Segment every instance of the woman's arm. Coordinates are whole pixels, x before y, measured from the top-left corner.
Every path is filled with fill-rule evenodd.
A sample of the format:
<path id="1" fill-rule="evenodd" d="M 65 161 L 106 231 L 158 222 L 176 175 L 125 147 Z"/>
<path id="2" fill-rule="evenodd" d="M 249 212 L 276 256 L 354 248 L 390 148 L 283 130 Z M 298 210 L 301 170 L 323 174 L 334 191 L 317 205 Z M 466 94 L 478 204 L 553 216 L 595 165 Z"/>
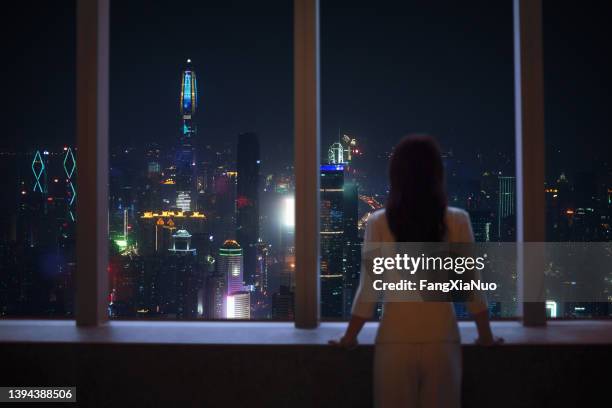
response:
<path id="1" fill-rule="evenodd" d="M 474 314 L 473 317 L 477 328 L 478 336 L 476 343 L 480 345 L 487 346 L 495 345 L 503 343 L 503 338 L 493 336 L 491 328 L 487 309 Z"/>
<path id="2" fill-rule="evenodd" d="M 330 344 L 347 348 L 353 348 L 358 344 L 357 337 L 367 320 L 372 316 L 377 303 L 374 299 L 378 294 L 374 293 L 371 282 L 372 278 L 370 274 L 372 270 L 371 263 L 372 256 L 370 252 L 373 248 L 369 248 L 368 244 L 376 241 L 375 225 L 377 221 L 377 215 L 375 212 L 368 221 L 364 235 L 364 245 L 362 248 L 362 257 L 360 275 L 360 281 L 353 301 L 351 318 L 347 327 L 345 334 L 338 340 L 333 339 L 328 342 Z"/>
<path id="3" fill-rule="evenodd" d="M 330 344 L 350 349 L 358 345 L 357 337 L 359 333 L 363 327 L 367 319 L 356 315 L 352 315 L 346 330 L 345 334 L 338 340 L 330 340 L 329 343 Z"/>
<path id="4" fill-rule="evenodd" d="M 477 328 L 478 336 L 476 344 L 488 346 L 503 343 L 503 338 L 493 336 L 490 323 L 486 298 L 482 292 L 476 292 L 472 294 L 474 299 L 467 302 L 467 306 L 474 319 Z M 467 242 L 474 243 L 475 241 L 472 229 L 470 217 L 468 213 L 464 211 L 464 219 L 462 235 L 462 241 Z M 479 274 L 476 275 L 480 278 Z"/>
<path id="5" fill-rule="evenodd" d="M 477 342 L 484 344 L 493 343 L 493 336 L 488 315 L 488 310 L 484 309 L 486 310 L 480 312 L 473 315 L 474 320 L 477 328 L 478 336 Z"/>

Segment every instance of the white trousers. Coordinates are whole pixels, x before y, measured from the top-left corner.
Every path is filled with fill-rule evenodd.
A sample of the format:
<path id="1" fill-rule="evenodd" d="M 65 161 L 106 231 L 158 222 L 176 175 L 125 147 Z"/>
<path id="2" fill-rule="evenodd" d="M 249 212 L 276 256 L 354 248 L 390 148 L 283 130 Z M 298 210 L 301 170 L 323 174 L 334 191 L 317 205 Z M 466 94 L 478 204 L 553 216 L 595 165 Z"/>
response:
<path id="1" fill-rule="evenodd" d="M 461 386 L 462 361 L 461 347 L 459 343 L 441 343 L 433 343 L 377 344 L 375 349 L 374 368 L 374 400 L 376 408 L 460 408 Z"/>

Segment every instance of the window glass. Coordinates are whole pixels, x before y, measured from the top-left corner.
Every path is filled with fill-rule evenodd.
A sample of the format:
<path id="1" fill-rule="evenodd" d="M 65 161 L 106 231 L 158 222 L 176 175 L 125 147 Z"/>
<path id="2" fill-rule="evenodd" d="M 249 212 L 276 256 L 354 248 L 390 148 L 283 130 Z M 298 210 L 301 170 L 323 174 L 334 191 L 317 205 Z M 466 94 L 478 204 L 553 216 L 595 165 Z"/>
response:
<path id="1" fill-rule="evenodd" d="M 321 204 L 321 307 L 323 319 L 345 319 L 349 317 L 353 298 L 359 279 L 361 242 L 369 214 L 384 206 L 388 192 L 387 169 L 391 150 L 404 134 L 425 133 L 437 138 L 441 146 L 446 170 L 449 205 L 469 211 L 476 240 L 482 242 L 515 241 L 514 97 L 512 1 L 466 1 L 407 2 L 393 1 L 338 1 L 321 2 L 321 87 L 322 91 Z M 489 299 L 490 312 L 496 318 L 516 316 L 516 302 Z M 456 311 L 459 318 L 468 316 L 464 306 L 457 303 Z"/>
<path id="2" fill-rule="evenodd" d="M 191 1 L 177 3 L 138 1 L 113 3 L 111 21 L 111 50 L 110 181 L 109 216 L 111 251 L 109 255 L 109 313 L 112 318 L 210 319 L 292 319 L 294 290 L 293 149 L 293 18 L 292 1 L 229 1 L 218 3 Z"/>
<path id="3" fill-rule="evenodd" d="M 25 3 L 17 2 L 4 6 L 0 18 L 0 41 L 4 55 L 3 74 L 0 79 L 3 96 L 0 112 L 2 131 L 0 138 L 0 171 L 3 178 L 0 203 L 0 316 L 13 317 L 73 317 L 74 297 L 76 203 L 78 199 L 78 152 L 75 146 L 75 32 L 76 10 L 74 1 L 53 2 L 34 1 Z"/>
<path id="4" fill-rule="evenodd" d="M 588 2 L 577 7 L 573 2 L 545 0 L 543 6 L 544 72 L 546 143 L 546 225 L 547 241 L 554 242 L 579 256 L 583 250 L 603 261 L 598 264 L 604 268 L 586 268 L 553 259 L 549 267 L 550 280 L 546 296 L 546 309 L 548 318 L 601 318 L 611 316 L 609 261 L 609 247 L 606 243 L 612 241 L 612 163 L 610 159 L 612 126 L 610 119 L 612 82 L 609 76 L 612 66 L 609 56 L 612 48 L 609 42 L 609 16 L 612 11 L 610 3 Z"/>

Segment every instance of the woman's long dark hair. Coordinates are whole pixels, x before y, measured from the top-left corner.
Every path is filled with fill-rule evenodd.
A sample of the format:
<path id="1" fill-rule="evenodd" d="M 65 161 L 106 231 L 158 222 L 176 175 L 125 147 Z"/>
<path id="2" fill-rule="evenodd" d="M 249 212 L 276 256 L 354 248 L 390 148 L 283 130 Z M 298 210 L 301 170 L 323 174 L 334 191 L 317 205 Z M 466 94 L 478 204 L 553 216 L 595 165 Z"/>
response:
<path id="1" fill-rule="evenodd" d="M 403 138 L 395 147 L 390 161 L 389 170 L 390 190 L 386 206 L 386 216 L 390 230 L 398 242 L 439 242 L 444 240 L 447 230 L 445 219 L 447 200 L 445 185 L 444 169 L 439 146 L 433 138 L 425 135 L 412 135 Z"/>

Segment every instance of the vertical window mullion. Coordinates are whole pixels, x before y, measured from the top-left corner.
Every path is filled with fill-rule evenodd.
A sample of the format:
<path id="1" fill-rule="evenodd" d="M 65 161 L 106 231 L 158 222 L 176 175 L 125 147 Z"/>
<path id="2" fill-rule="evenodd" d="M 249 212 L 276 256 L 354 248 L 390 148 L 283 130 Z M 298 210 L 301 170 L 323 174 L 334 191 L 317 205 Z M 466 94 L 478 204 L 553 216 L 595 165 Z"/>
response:
<path id="1" fill-rule="evenodd" d="M 515 107 L 516 182 L 517 190 L 517 243 L 518 259 L 517 266 L 519 299 L 523 324 L 527 326 L 540 326 L 546 324 L 545 306 L 544 299 L 539 298 L 543 292 L 544 278 L 544 262 L 542 254 L 529 247 L 530 243 L 545 242 L 545 197 L 544 192 L 545 172 L 544 109 L 543 82 L 542 28 L 542 0 L 513 0 L 514 22 Z"/>
<path id="2" fill-rule="evenodd" d="M 295 278 L 295 325 L 299 328 L 312 328 L 318 326 L 319 316 L 319 197 L 320 128 L 319 77 L 319 0 L 294 0 L 294 91 L 295 177 L 296 181 L 295 238 L 296 259 Z"/>
<path id="3" fill-rule="evenodd" d="M 77 324 L 85 326 L 103 323 L 108 319 L 107 309 L 108 279 L 107 275 L 108 255 L 108 178 L 109 56 L 109 0 L 77 0 L 77 155 L 79 185 L 77 206 L 76 289 L 75 315 Z"/>

